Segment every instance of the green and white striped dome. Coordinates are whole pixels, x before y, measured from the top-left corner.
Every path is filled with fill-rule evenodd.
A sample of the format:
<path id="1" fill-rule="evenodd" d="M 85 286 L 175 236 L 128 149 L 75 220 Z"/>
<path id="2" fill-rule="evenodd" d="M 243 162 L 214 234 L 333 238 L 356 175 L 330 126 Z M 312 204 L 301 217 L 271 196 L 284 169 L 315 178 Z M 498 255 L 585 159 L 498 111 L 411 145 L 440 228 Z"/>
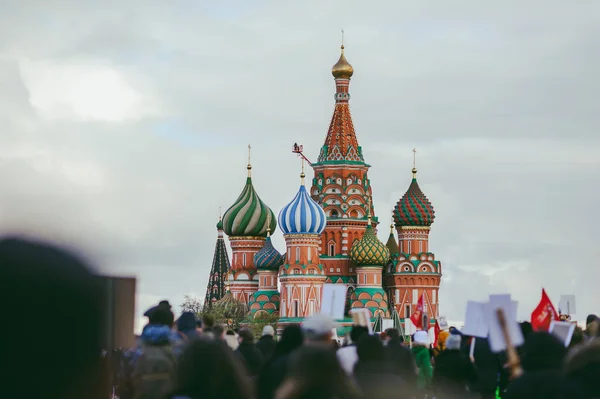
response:
<path id="1" fill-rule="evenodd" d="M 277 220 L 273 212 L 260 198 L 253 187 L 251 177 L 248 176 L 245 187 L 236 201 L 223 215 L 223 230 L 229 236 L 247 237 L 251 236 L 266 237 L 267 233 L 267 229 L 269 226 L 272 233 L 275 230 L 277 225 Z"/>

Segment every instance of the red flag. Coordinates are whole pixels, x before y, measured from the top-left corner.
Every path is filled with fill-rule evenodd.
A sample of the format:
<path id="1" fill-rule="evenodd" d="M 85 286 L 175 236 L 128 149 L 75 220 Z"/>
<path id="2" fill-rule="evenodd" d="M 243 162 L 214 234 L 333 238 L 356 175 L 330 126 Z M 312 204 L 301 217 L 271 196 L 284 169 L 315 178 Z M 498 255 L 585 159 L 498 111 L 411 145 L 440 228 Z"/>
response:
<path id="1" fill-rule="evenodd" d="M 419 298 L 417 304 L 417 306 L 415 312 L 411 315 L 410 319 L 416 327 L 417 329 L 421 329 L 423 321 L 422 317 L 423 313 L 423 293 Z"/>
<path id="2" fill-rule="evenodd" d="M 551 321 L 555 320 L 559 320 L 559 316 L 546 292 L 542 288 L 542 297 L 540 302 L 531 315 L 531 324 L 534 331 L 548 331 Z"/>
<path id="3" fill-rule="evenodd" d="M 437 343 L 439 334 L 441 330 L 437 318 L 436 321 L 434 325 L 434 347 L 437 347 Z"/>

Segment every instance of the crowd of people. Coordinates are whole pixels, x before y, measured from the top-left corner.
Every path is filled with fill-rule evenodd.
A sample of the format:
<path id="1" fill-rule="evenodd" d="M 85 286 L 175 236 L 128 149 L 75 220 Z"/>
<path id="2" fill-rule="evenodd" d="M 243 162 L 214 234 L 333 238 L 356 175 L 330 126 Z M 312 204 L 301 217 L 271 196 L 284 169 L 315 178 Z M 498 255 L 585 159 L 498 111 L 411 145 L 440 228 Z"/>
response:
<path id="1" fill-rule="evenodd" d="M 562 398 L 585 399 L 600 398 L 600 339 L 596 338 L 600 321 L 594 314 L 588 317 L 587 329 L 572 339 L 570 348 L 550 333 L 532 331 L 529 323 L 520 323 L 526 341 L 518 350 L 524 372 L 515 378 L 510 374 L 504 354 L 492 353 L 487 339 L 476 338 L 471 357 L 471 339 L 455 328 L 440 332 L 434 343 L 425 330 L 404 338 L 395 328 L 380 334 L 370 333 L 367 327 L 354 325 L 341 346 L 332 336 L 336 323 L 326 315 L 313 315 L 300 325 L 287 325 L 277 339 L 274 326 L 265 326 L 259 339 L 248 329 L 229 330 L 208 317 L 198 321 L 194 313 L 184 312 L 176 320 L 169 301 L 163 301 L 147 311 L 148 322 L 134 347 L 117 355 L 102 350 L 102 302 L 93 271 L 82 259 L 67 251 L 41 243 L 18 239 L 0 240 L 0 291 L 15 305 L 4 308 L 7 325 L 3 329 L 2 382 L 0 389 L 5 398 L 21 397 L 61 399 L 117 397 L 121 399 L 252 399 L 439 398 L 495 398 L 497 394 L 504 398 Z"/>

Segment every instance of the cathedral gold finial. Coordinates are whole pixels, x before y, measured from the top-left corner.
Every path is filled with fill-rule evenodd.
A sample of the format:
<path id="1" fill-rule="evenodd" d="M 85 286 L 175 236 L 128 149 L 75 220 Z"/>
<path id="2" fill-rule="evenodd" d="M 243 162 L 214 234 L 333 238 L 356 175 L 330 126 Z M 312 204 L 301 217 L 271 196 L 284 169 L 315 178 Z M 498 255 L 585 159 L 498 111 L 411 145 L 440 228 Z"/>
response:
<path id="1" fill-rule="evenodd" d="M 350 64 L 345 57 L 344 52 L 345 45 L 344 44 L 344 32 L 342 28 L 342 37 L 341 52 L 340 57 L 336 64 L 332 68 L 332 74 L 335 79 L 350 79 L 354 72 L 353 68 Z"/>
<path id="2" fill-rule="evenodd" d="M 248 162 L 247 167 L 248 173 L 248 177 L 251 177 L 251 168 L 252 170 L 251 161 L 251 146 L 249 143 L 248 148 Z"/>
<path id="3" fill-rule="evenodd" d="M 301 158 L 301 175 L 300 173 L 301 181 L 301 185 L 304 185 L 305 183 L 305 179 L 304 164 L 304 160 L 305 159 Z"/>
<path id="4" fill-rule="evenodd" d="M 267 214 L 267 237 L 270 237 L 271 230 L 270 226 L 271 220 L 271 215 L 269 211 Z"/>
<path id="5" fill-rule="evenodd" d="M 222 206 L 219 206 L 219 220 L 222 220 Z"/>
<path id="6" fill-rule="evenodd" d="M 372 222 L 371 207 L 371 199 L 369 196 L 368 201 L 368 207 L 367 212 L 368 226 L 371 226 Z"/>
<path id="7" fill-rule="evenodd" d="M 416 168 L 416 155 L 417 151 L 416 148 L 413 148 L 412 153 L 413 151 L 413 168 L 412 170 L 413 178 L 416 178 L 417 169 Z"/>

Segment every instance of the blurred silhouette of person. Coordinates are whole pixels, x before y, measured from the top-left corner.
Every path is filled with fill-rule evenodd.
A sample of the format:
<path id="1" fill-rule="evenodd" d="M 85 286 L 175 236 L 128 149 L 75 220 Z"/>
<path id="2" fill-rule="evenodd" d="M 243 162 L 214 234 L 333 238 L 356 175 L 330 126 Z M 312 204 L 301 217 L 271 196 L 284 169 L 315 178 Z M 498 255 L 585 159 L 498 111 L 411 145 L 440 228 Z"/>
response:
<path id="1" fill-rule="evenodd" d="M 256 377 L 260 372 L 264 363 L 264 359 L 261 352 L 254 344 L 254 336 L 251 330 L 247 328 L 242 328 L 239 332 L 239 338 L 240 344 L 236 351 L 242 358 L 246 366 L 249 377 Z"/>
<path id="2" fill-rule="evenodd" d="M 350 342 L 345 346 L 341 348 L 337 351 L 337 356 L 343 369 L 344 369 L 349 376 L 352 376 L 354 371 L 354 367 L 358 360 L 357 348 L 357 344 L 360 338 L 364 335 L 368 335 L 368 328 L 363 326 L 353 325 L 350 334 Z"/>
<path id="3" fill-rule="evenodd" d="M 175 388 L 171 398 L 186 399 L 252 399 L 252 392 L 241 363 L 223 341 L 201 337 L 189 343 L 179 359 Z"/>
<path id="4" fill-rule="evenodd" d="M 415 393 L 414 388 L 409 385 L 399 374 L 388 359 L 383 344 L 378 336 L 370 335 L 362 335 L 358 342 L 357 347 L 358 360 L 354 368 L 354 378 L 361 390 L 365 398 L 390 399 L 411 399 Z"/>
<path id="5" fill-rule="evenodd" d="M 275 334 L 274 328 L 270 325 L 263 326 L 262 335 L 256 345 L 259 350 L 260 350 L 262 354 L 264 359 L 269 359 L 272 355 L 274 351 L 277 344 L 274 338 Z"/>
<path id="6" fill-rule="evenodd" d="M 187 341 L 197 338 L 199 335 L 197 331 L 197 321 L 196 314 L 192 312 L 187 311 L 182 313 L 180 317 L 177 321 L 177 329 L 180 335 Z"/>
<path id="7" fill-rule="evenodd" d="M 600 376 L 600 339 L 594 339 L 571 350 L 566 359 L 563 370 L 565 376 L 566 382 L 564 389 L 565 393 L 565 397 L 572 399 L 587 399 L 600 397 L 600 385 L 598 382 L 598 376 Z"/>
<path id="8" fill-rule="evenodd" d="M 341 367 L 334 351 L 329 343 L 313 343 L 298 349 L 291 357 L 287 376 L 277 392 L 275 398 L 280 399 L 350 399 L 358 397 L 359 391 Z"/>
<path id="9" fill-rule="evenodd" d="M 564 384 L 562 369 L 567 350 L 562 342 L 553 335 L 545 332 L 531 332 L 522 349 L 521 363 L 525 374 L 514 380 L 510 381 L 502 398 L 510 399 L 545 398 L 543 399 L 563 398 L 562 391 Z"/>
<path id="10" fill-rule="evenodd" d="M 442 399 L 462 399 L 473 396 L 468 394 L 467 387 L 473 384 L 477 381 L 477 374 L 473 364 L 467 355 L 461 352 L 461 336 L 456 334 L 452 334 L 447 337 L 445 344 L 445 349 L 439 353 L 435 361 L 435 365 L 432 384 L 437 398 Z"/>
<path id="11" fill-rule="evenodd" d="M 16 398 L 20 397 L 54 399 L 99 398 L 108 395 L 108 387 L 101 386 L 103 379 L 101 372 L 101 350 L 103 329 L 102 318 L 103 311 L 101 282 L 84 260 L 70 251 L 46 243 L 17 238 L 8 238 L 0 240 L 0 291 L 9 304 L 4 309 L 5 324 L 1 334 L 1 340 L 4 344 L 0 358 L 1 371 L 0 386 L 1 398 Z"/>
<path id="12" fill-rule="evenodd" d="M 276 389 L 280 386 L 286 375 L 290 357 L 293 352 L 302 346 L 304 339 L 301 327 L 296 325 L 292 325 L 285 328 L 271 358 L 267 360 L 258 378 L 258 399 L 273 399 L 275 394 Z"/>
<path id="13" fill-rule="evenodd" d="M 394 328 L 390 328 L 386 330 L 386 336 L 387 342 L 385 348 L 386 356 L 395 372 L 402 377 L 412 391 L 416 386 L 417 372 L 417 368 L 414 356 L 411 350 L 406 346 L 400 336 L 398 329 Z"/>

